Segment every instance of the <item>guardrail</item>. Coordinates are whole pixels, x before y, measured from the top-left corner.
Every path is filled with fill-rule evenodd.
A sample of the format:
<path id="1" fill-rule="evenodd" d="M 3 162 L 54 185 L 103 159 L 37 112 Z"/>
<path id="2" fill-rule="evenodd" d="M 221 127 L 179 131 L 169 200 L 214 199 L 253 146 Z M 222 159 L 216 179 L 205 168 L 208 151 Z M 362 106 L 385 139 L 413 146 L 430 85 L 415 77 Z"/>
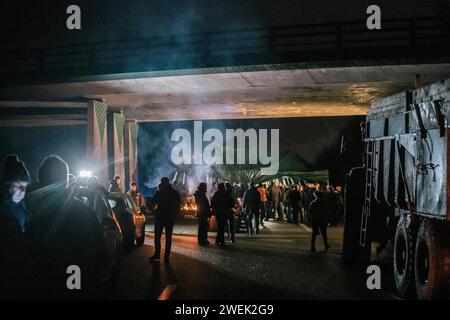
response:
<path id="1" fill-rule="evenodd" d="M 368 30 L 365 21 L 297 25 L 265 28 L 260 28 L 204 33 L 187 34 L 84 43 L 42 48 L 37 48 L 15 51 L 0 51 L 0 76 L 17 74 L 20 78 L 28 74 L 36 77 L 50 75 L 62 77 L 71 76 L 188 68 L 229 66 L 268 63 L 305 62 L 327 59 L 348 59 L 371 56 L 370 52 L 382 53 L 386 56 L 407 54 L 414 55 L 417 48 L 429 48 L 429 52 L 442 49 L 449 51 L 450 41 L 450 17 L 425 17 L 421 18 L 382 20 L 382 30 Z M 387 51 L 382 48 L 394 49 L 399 48 L 406 49 L 401 51 Z"/>

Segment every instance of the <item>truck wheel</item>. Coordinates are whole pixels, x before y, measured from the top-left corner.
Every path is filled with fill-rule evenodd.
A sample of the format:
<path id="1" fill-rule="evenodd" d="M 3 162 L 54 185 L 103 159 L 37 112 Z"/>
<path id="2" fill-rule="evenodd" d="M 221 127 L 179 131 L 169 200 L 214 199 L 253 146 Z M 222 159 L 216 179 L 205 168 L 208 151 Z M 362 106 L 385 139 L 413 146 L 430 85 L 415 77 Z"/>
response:
<path id="1" fill-rule="evenodd" d="M 437 298 L 449 298 L 450 264 L 450 245 L 443 240 L 443 233 L 439 231 L 437 224 L 425 218 L 421 224 L 419 231 L 415 248 L 415 278 L 416 290 L 418 298 L 422 300 Z"/>
<path id="2" fill-rule="evenodd" d="M 402 216 L 397 225 L 394 243 L 394 275 L 396 287 L 401 296 L 409 294 L 413 291 L 414 283 L 413 251 L 413 244 L 414 244 L 412 232 L 407 226 L 406 216 Z"/>

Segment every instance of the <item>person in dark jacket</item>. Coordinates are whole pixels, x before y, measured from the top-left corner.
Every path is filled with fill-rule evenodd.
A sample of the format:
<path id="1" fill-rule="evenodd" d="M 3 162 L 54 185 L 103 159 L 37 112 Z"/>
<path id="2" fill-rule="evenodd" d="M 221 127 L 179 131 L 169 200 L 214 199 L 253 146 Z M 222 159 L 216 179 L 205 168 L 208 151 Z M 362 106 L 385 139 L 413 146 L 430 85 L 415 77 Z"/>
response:
<path id="1" fill-rule="evenodd" d="M 226 224 L 228 224 L 228 228 L 230 236 L 230 239 L 231 243 L 235 243 L 235 208 L 237 203 L 237 199 L 233 191 L 233 187 L 230 183 L 226 183 L 226 190 L 232 198 L 233 200 L 233 207 L 229 211 L 226 217 Z"/>
<path id="2" fill-rule="evenodd" d="M 35 189 L 29 193 L 27 201 L 31 214 L 28 232 L 32 246 L 33 257 L 35 258 L 40 281 L 37 285 L 37 298 L 56 299 L 89 299 L 101 297 L 101 271 L 106 253 L 103 240 L 103 233 L 100 223 L 91 209 L 75 197 L 73 190 L 68 184 L 68 164 L 58 156 L 52 155 L 43 160 L 38 170 L 38 178 L 39 182 Z M 69 266 L 78 266 L 81 272 L 81 290 L 70 290 L 67 284 Z"/>
<path id="3" fill-rule="evenodd" d="M 265 187 L 263 184 L 259 184 L 257 189 L 260 195 L 260 201 L 261 199 L 260 208 L 260 224 L 263 228 L 264 224 L 264 221 L 267 221 L 267 200 L 268 202 L 267 192 Z"/>
<path id="4" fill-rule="evenodd" d="M 257 189 L 255 184 L 253 184 L 250 189 L 247 190 L 244 196 L 243 205 L 244 209 L 247 213 L 248 229 L 249 235 L 253 235 L 259 233 L 259 218 L 260 212 L 259 212 L 261 205 L 261 199 L 260 194 Z"/>
<path id="5" fill-rule="evenodd" d="M 290 201 L 290 193 L 295 190 L 295 185 L 290 185 L 292 186 L 287 186 L 283 191 L 283 199 L 282 201 L 284 205 L 283 207 L 284 209 L 284 214 L 286 218 L 286 222 L 289 223 L 293 223 L 293 210 Z"/>
<path id="6" fill-rule="evenodd" d="M 288 200 L 291 210 L 290 212 L 291 222 L 295 224 L 298 224 L 300 219 L 300 203 L 302 199 L 302 196 L 300 192 L 299 187 L 298 185 L 293 185 L 288 195 Z"/>
<path id="7" fill-rule="evenodd" d="M 317 235 L 321 234 L 324 242 L 325 250 L 329 249 L 327 234 L 327 229 L 329 213 L 329 206 L 327 202 L 324 194 L 320 191 L 315 191 L 314 196 L 315 196 L 315 200 L 311 202 L 309 209 L 309 213 L 311 217 L 311 222 L 313 231 L 311 241 L 311 253 L 316 251 L 315 243 Z"/>
<path id="8" fill-rule="evenodd" d="M 122 192 L 121 185 L 121 180 L 120 176 L 117 175 L 113 178 L 115 179 L 110 180 L 109 192 L 117 192 L 121 193 Z"/>
<path id="9" fill-rule="evenodd" d="M 282 190 L 278 181 L 271 185 L 270 193 L 270 197 L 272 205 L 273 219 L 276 220 L 282 220 L 283 218 L 282 207 L 281 203 L 282 197 Z"/>
<path id="10" fill-rule="evenodd" d="M 0 193 L 3 209 L 9 209 L 1 213 L 6 214 L 15 219 L 11 222 L 17 223 L 21 233 L 24 233 L 27 226 L 29 215 L 24 205 L 24 198 L 30 179 L 28 171 L 23 162 L 18 159 L 17 155 L 10 155 L 5 158 L 2 168 L 2 171 L 0 179 Z"/>
<path id="11" fill-rule="evenodd" d="M 305 211 L 306 209 L 305 215 L 305 219 L 307 224 L 311 225 L 311 216 L 309 210 L 310 204 L 314 201 L 315 197 L 314 198 L 314 193 L 317 189 L 316 188 L 313 184 L 308 184 L 308 185 L 305 191 Z"/>
<path id="12" fill-rule="evenodd" d="M 209 245 L 208 236 L 208 220 L 211 216 L 211 206 L 208 198 L 206 194 L 207 192 L 207 187 L 206 183 L 200 183 L 197 190 L 194 194 L 195 199 L 197 207 L 198 229 L 198 245 Z"/>
<path id="13" fill-rule="evenodd" d="M 20 161 L 16 155 L 10 155 L 5 158 L 0 176 L 0 271 L 0 299 L 19 299 L 32 297 L 32 285 L 34 263 L 29 250 L 29 245 L 26 238 L 26 231 L 28 224 L 29 214 L 24 204 L 24 198 L 30 179 L 28 171 L 22 161 Z"/>
<path id="14" fill-rule="evenodd" d="M 230 194 L 227 192 L 224 184 L 220 183 L 218 186 L 218 191 L 214 195 L 211 200 L 211 204 L 212 208 L 217 220 L 217 231 L 216 244 L 220 246 L 225 245 L 224 232 L 225 226 L 226 220 L 227 222 L 227 217 L 234 206 L 234 201 Z"/>
<path id="15" fill-rule="evenodd" d="M 155 240 L 154 238 L 155 246 L 155 251 L 150 260 L 157 261 L 160 259 L 161 243 L 161 237 L 164 229 L 166 238 L 164 258 L 167 260 L 169 259 L 170 255 L 172 240 L 172 233 L 176 218 L 180 211 L 181 201 L 180 194 L 170 185 L 168 177 L 162 177 L 159 189 L 154 195 L 150 203 L 150 208 L 155 210 Z"/>
<path id="16" fill-rule="evenodd" d="M 300 219 L 300 223 L 302 223 L 302 224 L 306 222 L 305 220 L 306 202 L 306 194 L 305 194 L 303 185 L 300 184 L 299 186 L 300 198 L 300 206 L 299 211 Z"/>

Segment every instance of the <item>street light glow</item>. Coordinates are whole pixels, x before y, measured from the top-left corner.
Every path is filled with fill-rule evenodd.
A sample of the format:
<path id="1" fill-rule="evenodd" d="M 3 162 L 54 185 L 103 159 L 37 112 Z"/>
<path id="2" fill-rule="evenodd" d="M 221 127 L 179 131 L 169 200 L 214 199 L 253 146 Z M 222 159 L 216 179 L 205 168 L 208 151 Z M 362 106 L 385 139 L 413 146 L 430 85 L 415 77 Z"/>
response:
<path id="1" fill-rule="evenodd" d="M 80 177 L 88 177 L 92 176 L 92 172 L 88 170 L 81 170 L 80 173 Z"/>

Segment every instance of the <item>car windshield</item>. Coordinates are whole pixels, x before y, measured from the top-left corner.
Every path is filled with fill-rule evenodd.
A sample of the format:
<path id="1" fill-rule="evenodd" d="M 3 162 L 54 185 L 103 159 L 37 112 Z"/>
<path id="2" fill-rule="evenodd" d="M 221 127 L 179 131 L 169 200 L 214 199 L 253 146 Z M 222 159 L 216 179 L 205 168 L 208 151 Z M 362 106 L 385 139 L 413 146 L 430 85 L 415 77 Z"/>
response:
<path id="1" fill-rule="evenodd" d="M 128 197 L 116 197 L 118 196 L 114 197 L 108 198 L 109 205 L 110 205 L 112 209 L 120 210 L 124 210 L 127 209 L 131 211 L 136 211 L 136 207 L 133 201 Z"/>
<path id="2" fill-rule="evenodd" d="M 116 197 L 114 198 L 109 198 L 108 200 L 110 205 L 112 209 L 123 211 L 127 209 L 133 209 L 132 205 L 131 207 L 128 200 L 129 199 L 120 197 Z"/>

